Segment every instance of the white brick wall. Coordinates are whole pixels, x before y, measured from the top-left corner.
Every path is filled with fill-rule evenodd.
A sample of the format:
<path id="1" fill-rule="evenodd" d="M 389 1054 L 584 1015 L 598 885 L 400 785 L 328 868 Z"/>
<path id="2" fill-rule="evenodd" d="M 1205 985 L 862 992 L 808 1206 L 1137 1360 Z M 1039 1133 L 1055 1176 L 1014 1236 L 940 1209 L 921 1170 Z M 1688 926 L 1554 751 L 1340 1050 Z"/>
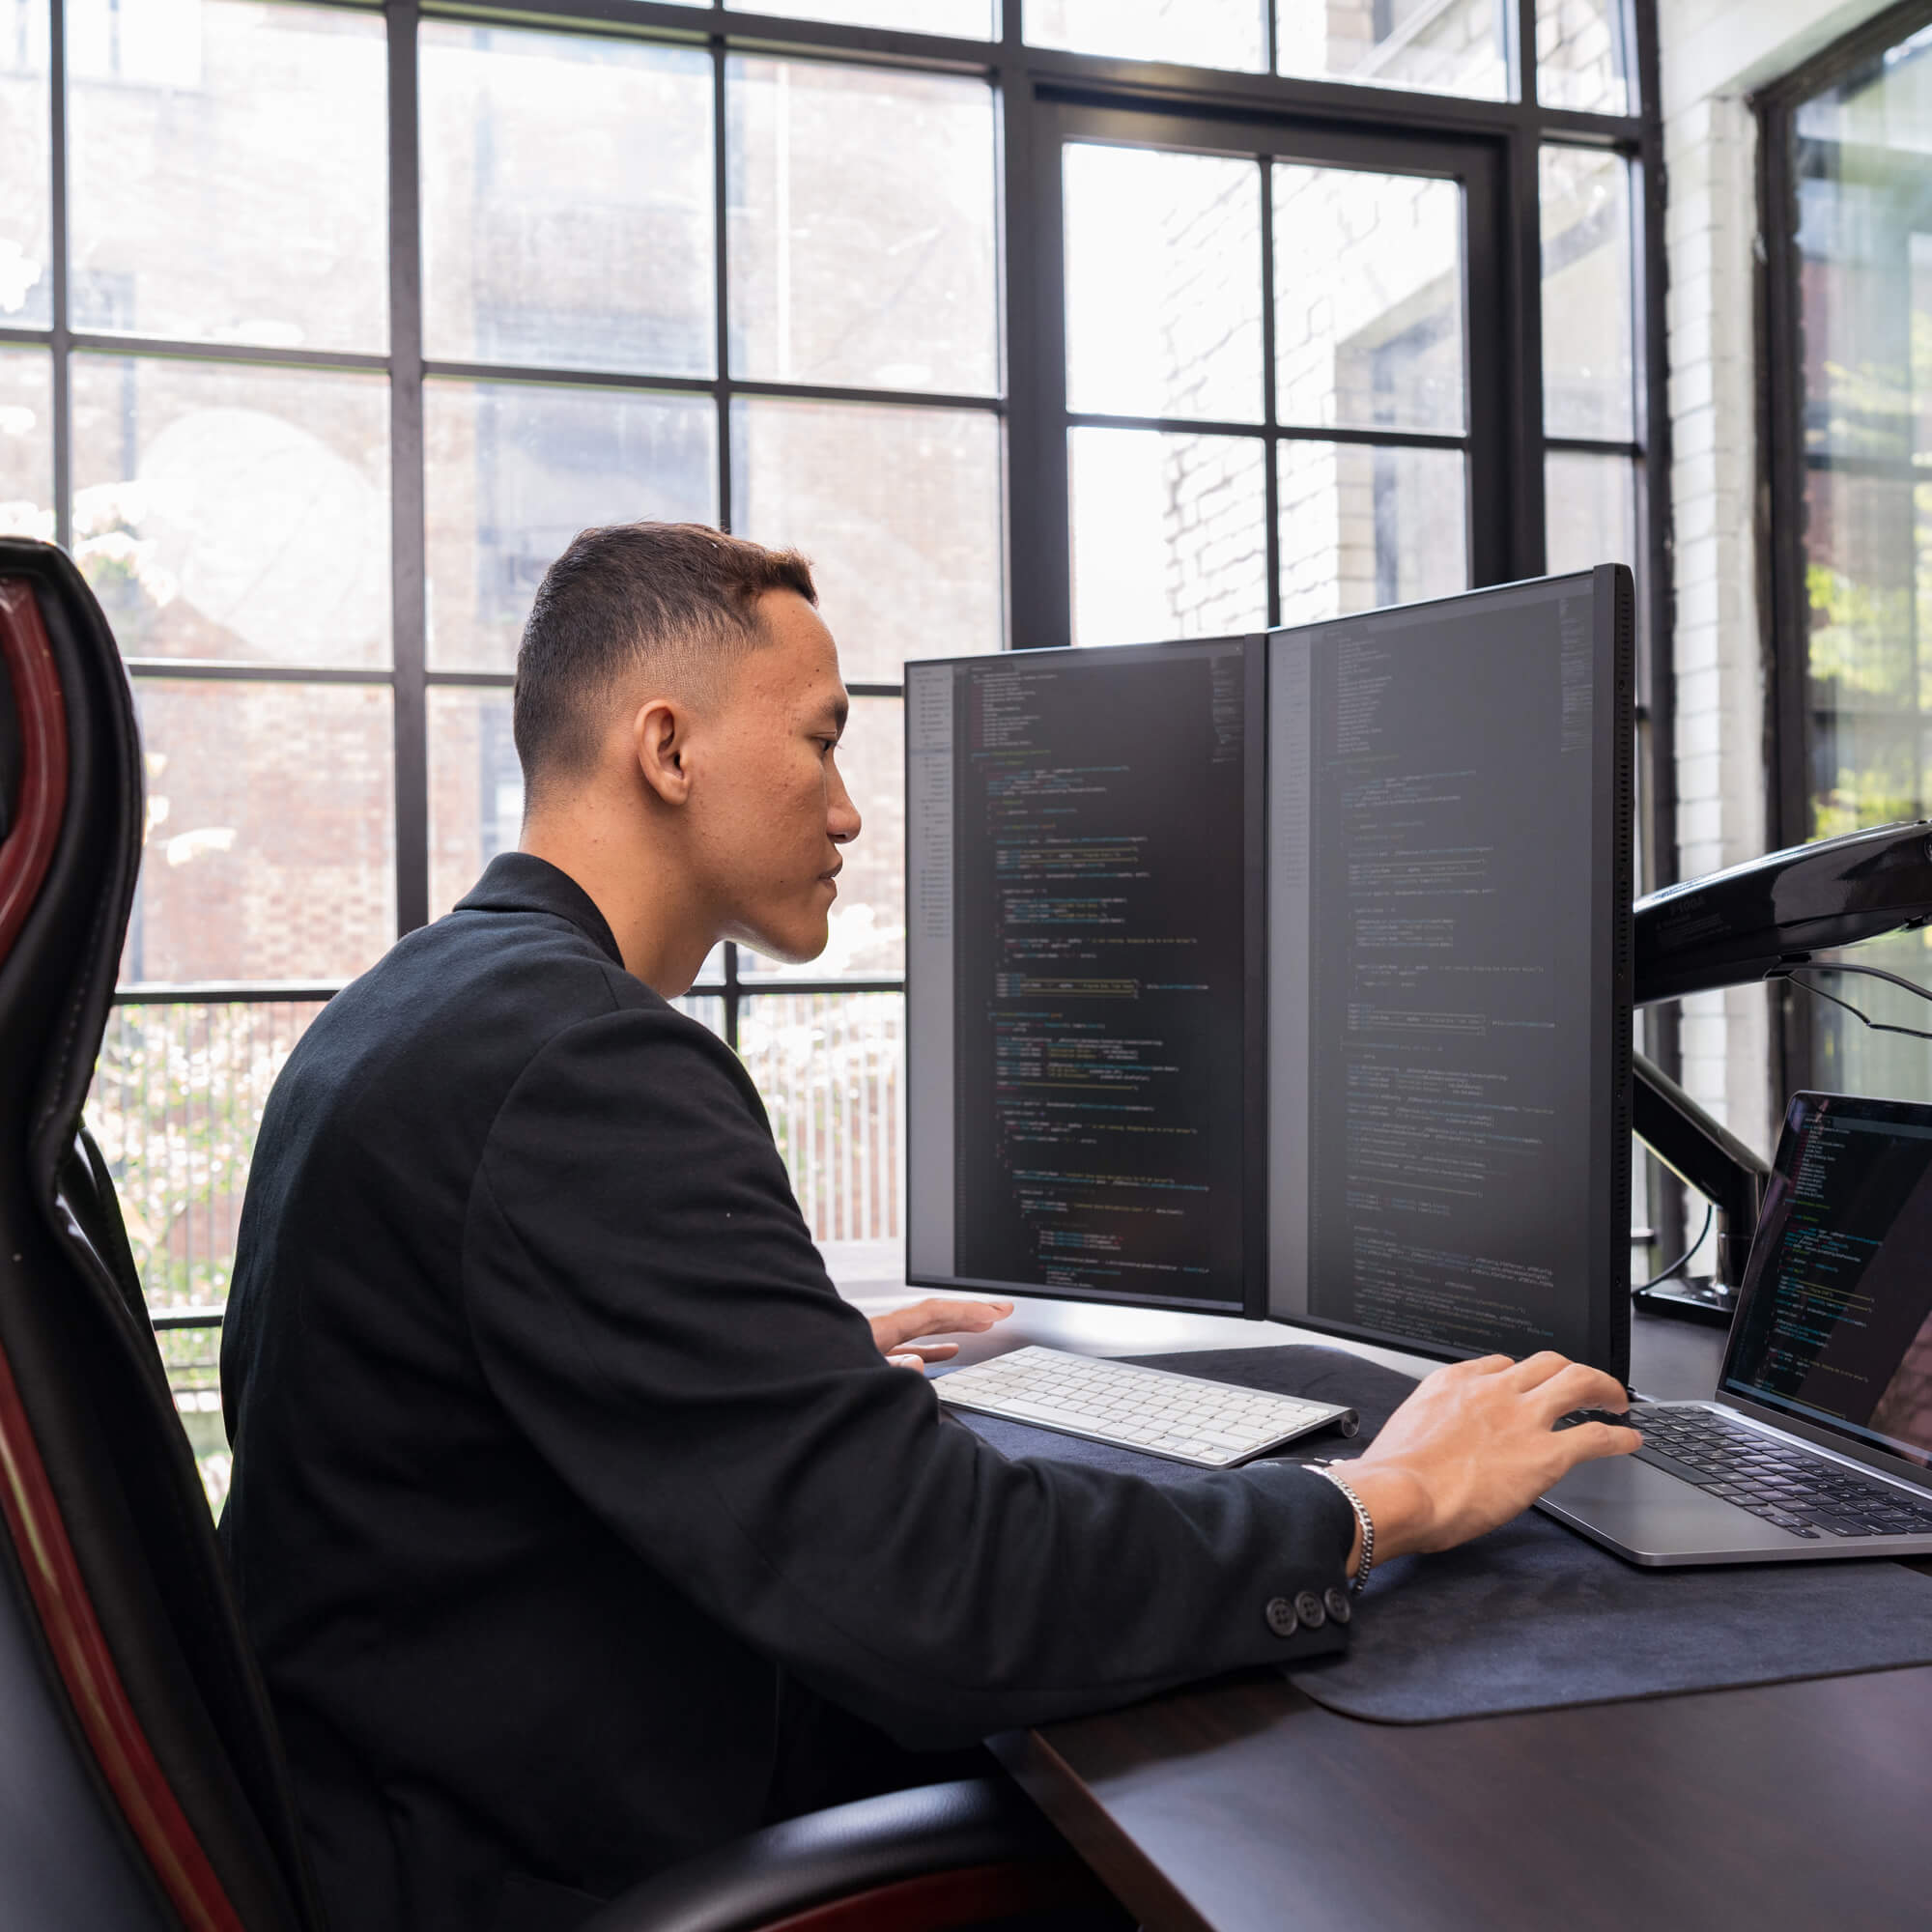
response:
<path id="1" fill-rule="evenodd" d="M 1658 0 L 1668 204 L 1670 411 L 1677 618 L 1674 643 L 1679 872 L 1688 878 L 1748 859 L 1765 850 L 1764 714 L 1753 532 L 1756 384 L 1753 337 L 1753 250 L 1756 229 L 1755 129 L 1747 96 L 1883 9 L 1879 0 Z M 1769 1086 L 1769 1002 L 1762 989 L 1745 988 L 1686 1001 L 1682 1037 L 1685 1086 L 1746 1140 L 1769 1150 L 1776 1104 Z"/>

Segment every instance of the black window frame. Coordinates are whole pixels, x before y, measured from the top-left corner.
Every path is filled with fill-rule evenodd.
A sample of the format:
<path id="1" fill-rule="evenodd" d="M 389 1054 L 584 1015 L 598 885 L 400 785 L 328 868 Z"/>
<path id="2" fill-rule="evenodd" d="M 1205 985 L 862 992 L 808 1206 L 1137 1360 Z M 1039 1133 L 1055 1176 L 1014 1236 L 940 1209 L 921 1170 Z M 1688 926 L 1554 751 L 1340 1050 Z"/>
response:
<path id="1" fill-rule="evenodd" d="M 50 0 L 53 238 L 51 328 L 0 328 L 0 344 L 50 348 L 53 367 L 53 487 L 57 540 L 71 544 L 71 355 L 75 351 L 384 372 L 390 381 L 392 658 L 386 670 L 129 659 L 132 676 L 384 685 L 393 691 L 397 933 L 429 918 L 429 692 L 435 687 L 507 687 L 509 673 L 432 669 L 425 661 L 424 376 L 540 382 L 549 371 L 423 359 L 416 28 L 425 19 L 622 37 L 708 50 L 713 63 L 718 369 L 710 380 L 608 376 L 614 385 L 713 394 L 720 413 L 720 518 L 730 524 L 730 397 L 750 394 L 990 410 L 1005 425 L 1006 643 L 1021 648 L 1071 639 L 1056 116 L 1122 115 L 1164 128 L 1162 146 L 1282 136 L 1303 152 L 1407 173 L 1424 148 L 1491 156 L 1499 314 L 1469 316 L 1469 349 L 1496 412 L 1470 391 L 1469 447 L 1486 451 L 1469 488 L 1471 586 L 1540 574 L 1545 562 L 1544 459 L 1548 449 L 1597 449 L 1633 458 L 1647 645 L 1638 672 L 1644 880 L 1651 888 L 1673 881 L 1675 796 L 1668 656 L 1672 626 L 1668 485 L 1671 441 L 1664 381 L 1666 278 L 1656 0 L 1609 0 L 1637 107 L 1618 116 L 1543 105 L 1537 98 L 1537 0 L 1497 0 L 1516 88 L 1504 100 L 1088 55 L 1030 45 L 1023 37 L 1023 0 L 1005 0 L 999 33 L 986 41 L 768 16 L 724 5 L 658 5 L 655 0 L 308 0 L 385 18 L 388 55 L 389 352 L 385 356 L 266 350 L 83 333 L 70 327 L 65 0 Z M 996 129 L 1002 383 L 996 397 L 963 397 L 743 381 L 728 369 L 724 64 L 737 54 L 876 65 L 983 79 L 992 89 Z M 1539 156 L 1546 142 L 1615 152 L 1630 162 L 1634 225 L 1634 440 L 1623 444 L 1543 437 Z M 744 1001 L 764 996 L 903 990 L 903 977 L 746 976 L 727 946 L 721 975 L 691 989 L 722 1001 L 724 1036 L 735 1045 Z M 340 981 L 261 983 L 238 980 L 119 988 L 117 1004 L 217 1005 L 328 998 Z M 1647 1050 L 1668 1068 L 1678 1060 L 1674 1013 L 1653 1015 Z M 855 696 L 902 697 L 900 683 L 854 683 Z M 1277 615 L 1278 572 L 1269 568 L 1269 618 Z M 575 384 L 600 379 L 575 369 L 554 373 Z M 1270 71 L 1279 7 L 1268 6 Z"/>

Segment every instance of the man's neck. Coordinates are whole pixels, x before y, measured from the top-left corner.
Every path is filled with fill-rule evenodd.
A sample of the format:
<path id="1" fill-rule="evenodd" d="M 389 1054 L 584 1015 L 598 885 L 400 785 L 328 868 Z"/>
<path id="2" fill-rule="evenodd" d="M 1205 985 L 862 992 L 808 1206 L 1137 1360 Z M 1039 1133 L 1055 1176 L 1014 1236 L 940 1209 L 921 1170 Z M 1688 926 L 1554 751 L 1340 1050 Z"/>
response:
<path id="1" fill-rule="evenodd" d="M 682 868 L 642 841 L 593 833 L 545 815 L 533 815 L 525 825 L 519 849 L 563 870 L 591 899 L 610 926 L 626 969 L 668 1000 L 687 992 L 715 940 Z"/>

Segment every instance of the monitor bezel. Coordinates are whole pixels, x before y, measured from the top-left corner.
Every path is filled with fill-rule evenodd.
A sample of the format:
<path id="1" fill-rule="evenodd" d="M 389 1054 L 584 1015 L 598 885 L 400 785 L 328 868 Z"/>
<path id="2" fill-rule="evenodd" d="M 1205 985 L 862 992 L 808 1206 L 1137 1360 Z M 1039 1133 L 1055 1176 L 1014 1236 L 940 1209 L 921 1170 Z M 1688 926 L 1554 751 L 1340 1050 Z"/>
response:
<path id="1" fill-rule="evenodd" d="M 1591 1108 L 1590 1173 L 1602 1179 L 1588 1202 L 1590 1275 L 1587 1285 L 1582 1359 L 1629 1383 L 1631 1323 L 1630 1236 L 1632 1036 L 1634 974 L 1634 584 L 1628 566 L 1607 563 L 1588 571 L 1519 581 L 1398 607 L 1405 611 L 1478 605 L 1506 594 L 1519 599 L 1524 590 L 1589 582 L 1592 602 L 1593 754 L 1592 893 L 1605 931 L 1605 944 L 1592 946 L 1591 1092 L 1603 1097 Z M 1439 1360 L 1468 1359 L 1486 1353 L 1290 1309 L 1271 1296 L 1268 1314 L 1273 1321 Z M 1347 617 L 1268 632 L 1269 663 L 1276 639 L 1330 630 Z M 1270 814 L 1264 810 L 1264 864 Z"/>
<path id="2" fill-rule="evenodd" d="M 910 1010 L 913 994 L 908 945 L 906 1092 L 907 1170 L 905 1282 L 912 1287 L 1263 1321 L 1267 1315 L 1267 1272 L 1265 1243 L 1265 955 L 1266 644 L 1264 633 L 1245 633 L 1199 639 L 1101 646 L 1054 646 L 1007 653 L 907 661 L 903 688 L 908 708 L 916 676 L 940 672 L 949 675 L 1020 655 L 1030 663 L 1066 662 L 1097 668 L 1109 663 L 1147 662 L 1152 656 L 1182 658 L 1237 645 L 1242 653 L 1244 707 L 1242 864 L 1243 1052 L 1241 1232 L 1241 1293 L 1238 1299 L 1187 1299 L 985 1279 L 922 1268 L 913 1264 L 918 1161 L 914 1142 L 920 1127 Z M 913 870 L 917 847 L 907 824 L 903 884 L 909 918 L 915 901 Z M 906 730 L 902 750 L 907 799 L 911 794 L 911 732 Z"/>

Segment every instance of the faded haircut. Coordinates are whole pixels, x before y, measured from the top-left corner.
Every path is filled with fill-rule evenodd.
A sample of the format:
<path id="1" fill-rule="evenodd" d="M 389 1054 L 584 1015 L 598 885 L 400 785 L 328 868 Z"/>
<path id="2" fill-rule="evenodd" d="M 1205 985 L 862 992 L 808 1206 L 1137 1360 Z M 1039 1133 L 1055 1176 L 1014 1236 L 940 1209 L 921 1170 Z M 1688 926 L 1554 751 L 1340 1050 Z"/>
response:
<path id="1" fill-rule="evenodd" d="M 642 522 L 582 530 L 555 560 L 539 587 L 519 649 L 513 696 L 513 733 L 529 800 L 558 780 L 584 773 L 594 761 L 610 698 L 622 679 L 642 668 L 680 683 L 701 680 L 767 640 L 757 603 L 770 590 L 791 590 L 814 606 L 818 599 L 808 560 L 794 550 L 773 550 L 701 525 Z"/>

